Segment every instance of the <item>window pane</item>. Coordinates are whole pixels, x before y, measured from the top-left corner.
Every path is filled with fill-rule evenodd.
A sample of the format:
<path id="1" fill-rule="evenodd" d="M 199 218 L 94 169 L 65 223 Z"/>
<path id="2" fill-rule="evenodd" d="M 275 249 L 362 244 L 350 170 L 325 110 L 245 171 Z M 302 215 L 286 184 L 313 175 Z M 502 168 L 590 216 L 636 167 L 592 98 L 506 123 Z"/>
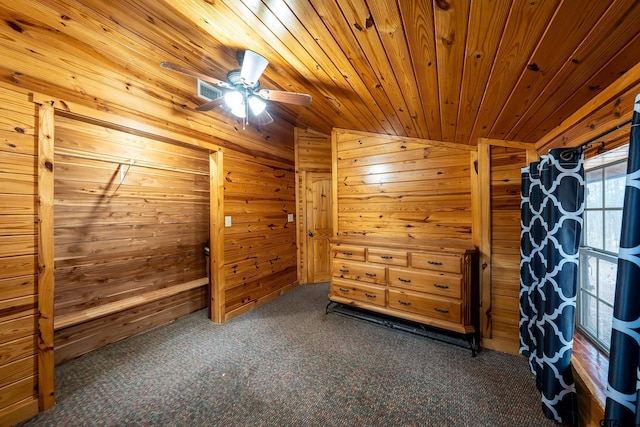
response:
<path id="1" fill-rule="evenodd" d="M 626 163 L 619 163 L 605 168 L 605 207 L 621 207 L 623 206 L 626 177 Z"/>
<path id="2" fill-rule="evenodd" d="M 598 337 L 601 342 L 605 345 L 607 349 L 610 348 L 611 334 L 612 327 L 613 311 L 612 307 L 606 305 L 601 303 L 599 306 L 599 314 Z"/>
<path id="3" fill-rule="evenodd" d="M 581 293 L 581 322 L 583 327 L 594 336 L 598 335 L 597 334 L 597 324 L 596 326 L 597 318 L 597 311 L 596 299 L 592 296 L 586 293 Z"/>
<path id="4" fill-rule="evenodd" d="M 592 247 L 598 249 L 603 249 L 603 234 L 602 211 L 586 211 L 585 214 L 586 221 L 585 240 L 584 245 Z"/>
<path id="5" fill-rule="evenodd" d="M 598 272 L 597 267 L 597 258 L 588 254 L 583 253 L 582 257 L 580 259 L 581 267 L 580 285 L 581 289 L 595 294 L 597 291 L 597 276 Z"/>
<path id="6" fill-rule="evenodd" d="M 619 246 L 621 228 L 622 216 L 622 210 L 617 210 L 615 211 L 605 211 L 605 228 L 604 232 L 605 250 L 616 253 L 618 252 Z"/>
<path id="7" fill-rule="evenodd" d="M 599 285 L 598 294 L 599 298 L 611 305 L 613 305 L 615 292 L 615 287 L 617 271 L 617 263 L 607 261 L 601 259 L 599 262 Z"/>
<path id="8" fill-rule="evenodd" d="M 595 171 L 587 172 L 585 176 L 586 180 L 586 207 L 591 208 L 603 208 L 602 173 L 600 169 Z"/>

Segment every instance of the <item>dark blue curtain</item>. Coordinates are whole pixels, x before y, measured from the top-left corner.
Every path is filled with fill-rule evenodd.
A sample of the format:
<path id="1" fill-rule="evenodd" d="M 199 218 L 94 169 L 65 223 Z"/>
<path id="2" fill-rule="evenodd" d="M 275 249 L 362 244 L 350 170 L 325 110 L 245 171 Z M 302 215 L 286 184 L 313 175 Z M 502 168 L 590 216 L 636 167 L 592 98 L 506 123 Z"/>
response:
<path id="1" fill-rule="evenodd" d="M 615 297 L 613 326 L 610 350 L 610 360 L 604 425 L 619 426 L 640 426 L 639 396 L 640 392 L 640 271 L 640 104 L 640 94 L 635 101 L 630 141 L 621 236 L 618 257 L 618 266 Z"/>
<path id="2" fill-rule="evenodd" d="M 582 149 L 554 149 L 537 161 L 522 169 L 521 237 L 520 353 L 527 357 L 542 398 L 542 408 L 545 416 L 558 422 L 577 425 L 577 406 L 575 388 L 570 365 L 574 332 L 579 252 L 584 206 L 584 173 Z"/>

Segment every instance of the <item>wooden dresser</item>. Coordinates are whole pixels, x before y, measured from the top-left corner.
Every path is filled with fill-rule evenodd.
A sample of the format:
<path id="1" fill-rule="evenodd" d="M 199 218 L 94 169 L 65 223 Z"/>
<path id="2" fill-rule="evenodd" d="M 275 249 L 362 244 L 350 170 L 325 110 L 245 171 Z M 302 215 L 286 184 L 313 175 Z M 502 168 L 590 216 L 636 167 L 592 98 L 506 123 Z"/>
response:
<path id="1" fill-rule="evenodd" d="M 331 301 L 412 321 L 465 335 L 473 347 L 477 349 L 477 313 L 478 295 L 477 276 L 473 271 L 476 250 L 471 243 L 416 241 L 385 241 L 362 238 L 334 238 L 332 242 L 332 277 L 329 297 Z"/>

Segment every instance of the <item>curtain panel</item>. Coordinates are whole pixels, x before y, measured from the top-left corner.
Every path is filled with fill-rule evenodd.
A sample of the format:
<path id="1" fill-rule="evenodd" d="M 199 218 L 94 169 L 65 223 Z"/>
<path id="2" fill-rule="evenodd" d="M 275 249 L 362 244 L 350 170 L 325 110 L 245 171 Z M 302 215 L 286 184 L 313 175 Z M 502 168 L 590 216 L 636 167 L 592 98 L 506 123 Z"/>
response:
<path id="1" fill-rule="evenodd" d="M 543 411 L 545 416 L 558 422 L 576 425 L 578 420 L 576 394 L 570 364 L 574 333 L 579 253 L 584 205 L 584 160 L 583 149 L 551 149 L 548 155 L 522 169 L 521 228 L 520 353 L 528 358 L 530 368 L 536 379 L 536 385 L 541 394 Z"/>
<path id="2" fill-rule="evenodd" d="M 621 234 L 618 258 L 618 265 L 614 305 L 610 357 L 604 425 L 621 427 L 628 426 L 640 426 L 640 407 L 639 403 L 640 385 L 640 220 L 640 94 L 635 100 L 631 130 Z"/>

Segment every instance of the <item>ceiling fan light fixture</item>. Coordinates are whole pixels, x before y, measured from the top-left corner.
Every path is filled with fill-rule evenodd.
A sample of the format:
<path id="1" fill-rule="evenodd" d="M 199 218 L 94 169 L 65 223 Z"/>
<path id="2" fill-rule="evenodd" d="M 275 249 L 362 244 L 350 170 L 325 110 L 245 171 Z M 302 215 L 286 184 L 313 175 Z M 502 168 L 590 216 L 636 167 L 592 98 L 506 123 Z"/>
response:
<path id="1" fill-rule="evenodd" d="M 266 103 L 258 97 L 254 96 L 251 96 L 248 101 L 249 102 L 249 106 L 254 116 L 256 116 L 262 113 L 266 107 Z"/>
<path id="2" fill-rule="evenodd" d="M 243 98 L 242 94 L 236 91 L 230 91 L 224 94 L 224 100 L 228 107 L 232 110 L 241 108 L 240 109 L 244 110 L 243 105 Z"/>
<path id="3" fill-rule="evenodd" d="M 246 110 L 245 105 L 246 104 L 242 103 L 237 106 L 231 109 L 231 113 L 235 116 L 239 118 L 245 118 L 246 116 Z"/>
<path id="4" fill-rule="evenodd" d="M 268 60 L 260 55 L 250 50 L 246 50 L 243 59 L 241 69 L 241 79 L 244 84 L 249 87 L 254 87 L 258 82 L 258 80 L 268 64 Z"/>

